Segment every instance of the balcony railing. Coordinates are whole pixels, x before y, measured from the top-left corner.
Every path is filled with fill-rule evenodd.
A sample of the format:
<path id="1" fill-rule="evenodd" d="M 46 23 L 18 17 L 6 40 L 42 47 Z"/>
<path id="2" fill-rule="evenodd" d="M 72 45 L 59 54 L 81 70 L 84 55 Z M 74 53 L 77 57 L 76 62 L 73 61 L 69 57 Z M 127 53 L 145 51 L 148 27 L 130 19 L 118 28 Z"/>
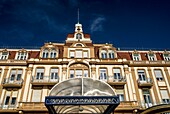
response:
<path id="1" fill-rule="evenodd" d="M 16 109 L 17 108 L 17 104 L 13 105 L 8 105 L 0 104 L 0 110 L 5 110 Z"/>
<path id="2" fill-rule="evenodd" d="M 107 81 L 110 85 L 115 86 L 122 86 L 122 87 L 126 84 L 126 80 L 122 75 L 119 79 L 115 79 L 114 76 L 108 76 Z"/>
<path id="3" fill-rule="evenodd" d="M 58 75 L 55 79 L 51 79 L 51 77 L 49 76 L 44 76 L 36 78 L 38 77 L 36 76 L 32 76 L 32 82 L 30 82 L 34 85 L 54 85 L 59 82 L 59 77 Z"/>
<path id="4" fill-rule="evenodd" d="M 18 79 L 20 80 L 14 79 L 16 80 L 11 80 L 11 78 L 4 78 L 3 84 L 2 84 L 4 88 L 8 88 L 6 87 L 13 88 L 18 88 L 22 87 L 23 83 L 23 79 Z"/>
<path id="5" fill-rule="evenodd" d="M 30 111 L 28 110 L 36 110 L 43 111 L 47 111 L 47 109 L 44 102 L 20 102 L 18 108 L 19 106 L 19 109 Z"/>
<path id="6" fill-rule="evenodd" d="M 141 87 L 148 88 L 152 87 L 153 83 L 151 78 L 147 78 L 146 80 L 142 80 L 138 79 L 138 86 Z"/>

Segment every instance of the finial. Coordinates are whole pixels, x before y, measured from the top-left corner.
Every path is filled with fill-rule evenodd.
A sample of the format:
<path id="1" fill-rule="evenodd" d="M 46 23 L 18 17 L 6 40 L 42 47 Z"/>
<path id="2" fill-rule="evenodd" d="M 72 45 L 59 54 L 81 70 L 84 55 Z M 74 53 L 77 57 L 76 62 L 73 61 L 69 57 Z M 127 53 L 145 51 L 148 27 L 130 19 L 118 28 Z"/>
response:
<path id="1" fill-rule="evenodd" d="M 79 23 L 79 7 L 78 9 L 78 25 Z"/>

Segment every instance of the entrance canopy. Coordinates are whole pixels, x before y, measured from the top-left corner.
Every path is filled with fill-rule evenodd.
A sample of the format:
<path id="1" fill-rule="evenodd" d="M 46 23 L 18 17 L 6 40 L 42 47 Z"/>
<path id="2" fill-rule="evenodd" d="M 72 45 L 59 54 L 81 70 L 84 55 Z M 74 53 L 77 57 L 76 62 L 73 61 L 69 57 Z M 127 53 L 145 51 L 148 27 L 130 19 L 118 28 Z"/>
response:
<path id="1" fill-rule="evenodd" d="M 99 80 L 94 80 L 90 78 L 74 78 L 67 80 L 57 84 L 53 87 L 49 95 L 45 99 L 45 104 L 49 111 L 49 112 L 54 114 L 57 113 L 108 113 L 113 112 L 114 109 L 118 106 L 120 102 L 119 99 L 111 86 L 104 82 Z"/>

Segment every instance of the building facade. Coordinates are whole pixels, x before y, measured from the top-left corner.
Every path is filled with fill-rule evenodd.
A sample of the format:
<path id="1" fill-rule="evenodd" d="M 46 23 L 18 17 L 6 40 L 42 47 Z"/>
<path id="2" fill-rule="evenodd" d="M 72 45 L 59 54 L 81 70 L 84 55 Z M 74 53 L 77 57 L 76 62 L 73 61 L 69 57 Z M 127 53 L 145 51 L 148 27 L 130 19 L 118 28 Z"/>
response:
<path id="1" fill-rule="evenodd" d="M 83 33 L 82 25 L 78 23 L 75 26 L 75 32 L 72 34 L 68 34 L 65 43 L 56 43 L 52 42 L 46 43 L 39 49 L 0 49 L 0 113 L 48 113 L 48 111 L 44 104 L 45 98 L 49 93 L 53 86 L 65 80 L 72 78 L 76 78 L 87 77 L 107 83 L 113 88 L 120 100 L 120 104 L 113 112 L 122 114 L 125 113 L 157 113 L 166 114 L 170 113 L 170 51 L 148 50 L 124 50 L 118 49 L 111 44 L 106 43 L 104 44 L 93 44 L 89 34 Z"/>

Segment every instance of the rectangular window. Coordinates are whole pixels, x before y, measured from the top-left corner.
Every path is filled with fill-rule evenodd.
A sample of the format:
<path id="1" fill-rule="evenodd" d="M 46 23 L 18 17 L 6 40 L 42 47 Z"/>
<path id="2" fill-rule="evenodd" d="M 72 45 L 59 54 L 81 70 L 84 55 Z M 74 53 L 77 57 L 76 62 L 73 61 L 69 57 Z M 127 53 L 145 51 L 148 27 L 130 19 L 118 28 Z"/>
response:
<path id="1" fill-rule="evenodd" d="M 106 69 L 100 69 L 100 80 L 106 80 L 107 78 Z"/>
<path id="2" fill-rule="evenodd" d="M 84 58 L 88 58 L 88 52 L 83 52 L 83 54 Z"/>
<path id="3" fill-rule="evenodd" d="M 134 53 L 133 56 L 133 60 L 135 61 L 139 61 L 140 59 L 139 54 L 138 53 Z"/>
<path id="4" fill-rule="evenodd" d="M 6 60 L 8 57 L 8 52 L 2 52 L 1 55 L 0 59 L 2 60 Z"/>
<path id="5" fill-rule="evenodd" d="M 50 72 L 52 72 L 50 74 L 50 78 L 53 79 L 58 79 L 58 68 L 52 68 Z"/>
<path id="6" fill-rule="evenodd" d="M 17 59 L 18 60 L 26 60 L 27 54 L 27 52 L 18 52 Z"/>
<path id="7" fill-rule="evenodd" d="M 72 51 L 70 51 L 70 58 L 74 58 L 74 52 Z"/>
<path id="8" fill-rule="evenodd" d="M 74 78 L 74 70 L 70 70 L 70 78 Z"/>
<path id="9" fill-rule="evenodd" d="M 160 91 L 162 98 L 162 102 L 168 104 L 170 103 L 169 94 L 168 96 L 168 91 L 166 90 L 160 90 Z"/>
<path id="10" fill-rule="evenodd" d="M 37 80 L 42 79 L 43 79 L 44 75 L 44 68 L 37 68 L 36 74 L 36 78 Z"/>
<path id="11" fill-rule="evenodd" d="M 76 58 L 82 58 L 82 51 L 76 51 Z"/>
<path id="12" fill-rule="evenodd" d="M 145 105 L 147 108 L 152 106 L 152 103 L 150 94 L 149 90 L 143 90 L 143 94 Z"/>
<path id="13" fill-rule="evenodd" d="M 149 54 L 148 56 L 150 61 L 155 61 L 155 57 L 154 54 Z"/>
<path id="14" fill-rule="evenodd" d="M 12 97 L 11 101 L 11 105 L 15 105 L 16 101 L 16 97 Z"/>
<path id="15" fill-rule="evenodd" d="M 146 81 L 146 78 L 144 70 L 138 70 L 138 73 L 139 81 Z"/>
<path id="16" fill-rule="evenodd" d="M 161 70 L 154 70 L 156 78 L 158 81 L 162 81 L 163 79 L 162 73 Z"/>
<path id="17" fill-rule="evenodd" d="M 116 89 L 117 96 L 119 97 L 120 101 L 125 101 L 124 98 L 124 90 L 122 89 Z"/>
<path id="18" fill-rule="evenodd" d="M 18 70 L 16 80 L 19 81 L 21 80 L 22 70 Z"/>
<path id="19" fill-rule="evenodd" d="M 32 102 L 40 102 L 41 98 L 41 90 L 33 90 L 32 98 Z"/>
<path id="20" fill-rule="evenodd" d="M 166 61 L 170 61 L 170 57 L 169 54 L 163 54 L 165 62 Z"/>
<path id="21" fill-rule="evenodd" d="M 120 80 L 121 79 L 120 70 L 119 68 L 114 68 L 113 70 L 114 76 L 114 80 Z"/>
<path id="22" fill-rule="evenodd" d="M 82 70 L 76 70 L 76 77 L 82 77 Z"/>
<path id="23" fill-rule="evenodd" d="M 8 105 L 9 104 L 10 96 L 6 96 L 5 103 L 3 104 Z"/>
<path id="24" fill-rule="evenodd" d="M 88 70 L 84 70 L 84 77 L 88 77 Z"/>

